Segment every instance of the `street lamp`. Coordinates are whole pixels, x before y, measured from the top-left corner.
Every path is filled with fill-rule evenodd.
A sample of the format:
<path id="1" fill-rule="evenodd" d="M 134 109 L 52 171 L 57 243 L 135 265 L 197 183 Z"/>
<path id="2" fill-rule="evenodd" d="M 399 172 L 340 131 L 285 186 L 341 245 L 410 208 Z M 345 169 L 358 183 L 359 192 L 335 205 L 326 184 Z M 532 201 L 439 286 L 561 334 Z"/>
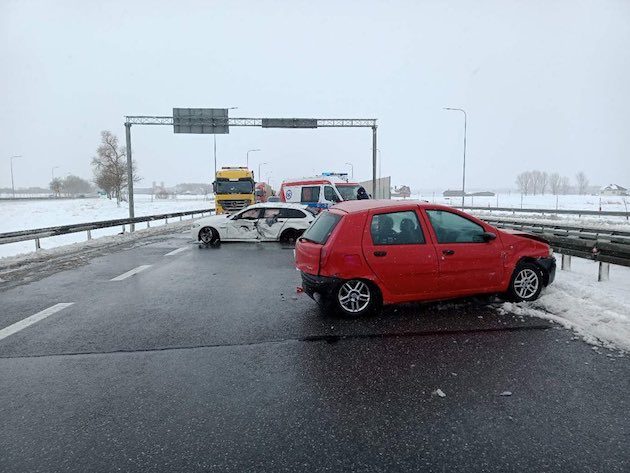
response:
<path id="1" fill-rule="evenodd" d="M 263 165 L 270 164 L 267 162 L 262 162 L 264 163 L 259 163 L 258 168 L 258 175 L 257 173 L 258 179 L 260 179 L 262 182 L 261 167 Z"/>
<path id="2" fill-rule="evenodd" d="M 353 164 L 349 162 L 346 162 L 345 164 L 350 166 L 351 168 L 351 177 L 352 181 L 354 179 L 353 174 Z"/>
<path id="3" fill-rule="evenodd" d="M 53 166 L 51 169 L 51 180 L 54 180 L 54 170 L 60 167 L 58 166 Z"/>
<path id="4" fill-rule="evenodd" d="M 23 156 L 19 155 L 15 155 L 10 157 L 11 177 L 12 189 L 12 193 L 14 200 L 15 198 L 15 189 L 14 185 L 13 166 L 13 159 L 16 158 L 20 158 Z"/>
<path id="5" fill-rule="evenodd" d="M 259 149 L 251 149 L 247 151 L 247 156 L 246 167 L 249 168 L 248 161 L 249 163 L 249 153 L 252 152 L 257 152 L 262 151 Z"/>
<path id="6" fill-rule="evenodd" d="M 464 109 L 459 108 L 455 108 L 445 107 L 444 110 L 455 111 L 459 111 L 463 113 L 464 117 L 464 130 L 463 153 L 463 163 L 462 186 L 462 208 L 464 207 L 465 199 L 465 181 L 466 159 L 466 139 L 467 119 L 467 115 Z"/>

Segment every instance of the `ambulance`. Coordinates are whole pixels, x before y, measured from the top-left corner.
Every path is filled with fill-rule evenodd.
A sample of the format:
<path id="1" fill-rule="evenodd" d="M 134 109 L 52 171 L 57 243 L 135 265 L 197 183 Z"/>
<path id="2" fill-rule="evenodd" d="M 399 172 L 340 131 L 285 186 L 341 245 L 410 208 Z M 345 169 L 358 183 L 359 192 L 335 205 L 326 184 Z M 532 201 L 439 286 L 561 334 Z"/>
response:
<path id="1" fill-rule="evenodd" d="M 287 180 L 282 182 L 279 193 L 281 202 L 300 203 L 321 210 L 342 201 L 369 198 L 365 190 L 360 184 L 356 183 L 348 182 L 347 173 L 324 173 L 319 176 Z"/>

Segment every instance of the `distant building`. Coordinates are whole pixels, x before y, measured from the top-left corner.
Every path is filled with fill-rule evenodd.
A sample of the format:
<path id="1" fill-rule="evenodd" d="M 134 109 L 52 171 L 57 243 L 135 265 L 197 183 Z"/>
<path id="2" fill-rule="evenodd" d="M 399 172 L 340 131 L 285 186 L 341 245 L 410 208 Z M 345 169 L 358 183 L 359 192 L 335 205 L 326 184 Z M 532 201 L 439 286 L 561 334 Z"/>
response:
<path id="1" fill-rule="evenodd" d="M 628 191 L 629 190 L 625 188 L 616 184 L 610 184 L 601 189 L 600 194 L 603 195 L 628 196 L 629 195 Z"/>
<path id="2" fill-rule="evenodd" d="M 480 192 L 466 193 L 465 196 L 468 197 L 485 196 L 492 197 L 496 195 L 494 192 L 488 191 L 478 191 Z M 462 195 L 462 191 L 460 190 L 447 190 L 443 192 L 443 196 L 446 197 L 461 197 Z"/>
<path id="3" fill-rule="evenodd" d="M 443 192 L 443 196 L 446 197 L 462 197 L 463 193 L 461 190 L 446 190 Z"/>
<path id="4" fill-rule="evenodd" d="M 394 187 L 391 193 L 392 198 L 393 197 L 397 197 L 408 198 L 411 196 L 411 191 L 409 186 L 403 185 L 399 187 Z"/>

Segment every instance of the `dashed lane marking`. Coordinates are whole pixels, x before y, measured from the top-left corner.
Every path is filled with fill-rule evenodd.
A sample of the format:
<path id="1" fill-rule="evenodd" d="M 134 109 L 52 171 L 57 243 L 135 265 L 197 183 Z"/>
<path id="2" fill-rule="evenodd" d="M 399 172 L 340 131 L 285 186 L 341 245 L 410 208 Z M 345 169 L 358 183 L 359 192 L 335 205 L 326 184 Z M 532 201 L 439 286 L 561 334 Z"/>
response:
<path id="1" fill-rule="evenodd" d="M 109 281 L 120 281 L 128 278 L 147 269 L 148 268 L 152 266 L 150 265 L 141 265 L 116 277 L 113 278 Z"/>
<path id="2" fill-rule="evenodd" d="M 26 328 L 40 321 L 61 310 L 74 304 L 73 302 L 69 303 L 59 303 L 52 306 L 26 318 L 0 330 L 0 340 L 1 340 Z"/>
<path id="3" fill-rule="evenodd" d="M 164 255 L 165 256 L 172 256 L 187 250 L 190 248 L 186 247 L 183 247 L 174 250 Z"/>

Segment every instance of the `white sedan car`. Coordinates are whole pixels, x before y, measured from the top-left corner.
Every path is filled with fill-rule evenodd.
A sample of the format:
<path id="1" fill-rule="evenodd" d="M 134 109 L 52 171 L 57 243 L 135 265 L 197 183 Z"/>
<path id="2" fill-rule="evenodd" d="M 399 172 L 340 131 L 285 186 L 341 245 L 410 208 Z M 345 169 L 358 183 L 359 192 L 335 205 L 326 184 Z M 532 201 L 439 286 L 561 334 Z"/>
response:
<path id="1" fill-rule="evenodd" d="M 310 225 L 316 216 L 305 205 L 289 203 L 273 202 L 254 204 L 234 214 L 227 214 L 215 215 L 199 219 L 192 224 L 192 238 L 206 245 L 217 246 L 223 241 L 279 241 L 288 242 L 296 240 Z"/>

